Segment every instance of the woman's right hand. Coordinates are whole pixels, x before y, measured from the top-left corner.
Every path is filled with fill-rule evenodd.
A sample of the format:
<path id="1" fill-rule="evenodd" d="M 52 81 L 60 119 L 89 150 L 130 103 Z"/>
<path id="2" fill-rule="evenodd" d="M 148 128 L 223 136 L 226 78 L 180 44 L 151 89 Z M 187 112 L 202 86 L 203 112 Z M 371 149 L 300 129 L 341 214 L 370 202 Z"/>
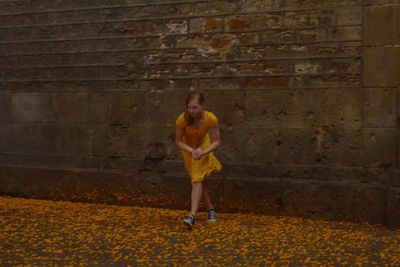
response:
<path id="1" fill-rule="evenodd" d="M 193 150 L 191 154 L 192 154 L 192 156 L 196 159 L 200 159 L 204 154 L 204 152 L 202 148 L 198 148 L 194 150 Z"/>

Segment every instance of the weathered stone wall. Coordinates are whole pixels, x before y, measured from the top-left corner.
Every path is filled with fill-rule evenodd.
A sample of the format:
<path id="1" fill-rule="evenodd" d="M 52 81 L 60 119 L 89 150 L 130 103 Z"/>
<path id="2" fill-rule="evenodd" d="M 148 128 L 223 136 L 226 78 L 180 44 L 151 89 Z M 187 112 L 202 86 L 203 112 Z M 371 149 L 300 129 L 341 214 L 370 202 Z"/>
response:
<path id="1" fill-rule="evenodd" d="M 399 40 L 400 5 L 397 0 L 237 0 L 207 1 L 203 0 L 161 1 L 120 0 L 116 1 L 68 0 L 0 0 L 0 191 L 4 193 L 40 197 L 176 207 L 188 207 L 190 186 L 174 143 L 174 125 L 176 116 L 184 110 L 183 101 L 189 88 L 205 91 L 208 107 L 219 116 L 223 144 L 217 153 L 224 166 L 223 173 L 209 180 L 219 209 L 229 211 L 254 211 L 268 213 L 400 225 Z"/>

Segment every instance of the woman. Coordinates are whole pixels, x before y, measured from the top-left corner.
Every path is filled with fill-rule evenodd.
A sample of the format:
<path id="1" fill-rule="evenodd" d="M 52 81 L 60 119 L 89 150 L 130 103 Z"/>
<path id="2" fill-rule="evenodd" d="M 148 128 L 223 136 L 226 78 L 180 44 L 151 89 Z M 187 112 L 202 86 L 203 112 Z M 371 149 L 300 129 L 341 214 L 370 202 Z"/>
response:
<path id="1" fill-rule="evenodd" d="M 180 149 L 184 160 L 185 168 L 188 172 L 191 178 L 192 185 L 191 202 L 191 211 L 188 218 L 183 221 L 190 229 L 195 225 L 196 217 L 202 195 L 208 213 L 208 221 L 212 222 L 216 222 L 216 212 L 212 203 L 206 186 L 204 182 L 204 178 L 215 172 L 220 171 L 222 167 L 218 159 L 214 156 L 213 151 L 221 144 L 217 117 L 212 113 L 205 109 L 205 102 L 203 94 L 196 92 L 190 92 L 186 99 L 186 111 L 179 115 L 176 121 L 176 135 L 175 139 L 177 147 Z"/>

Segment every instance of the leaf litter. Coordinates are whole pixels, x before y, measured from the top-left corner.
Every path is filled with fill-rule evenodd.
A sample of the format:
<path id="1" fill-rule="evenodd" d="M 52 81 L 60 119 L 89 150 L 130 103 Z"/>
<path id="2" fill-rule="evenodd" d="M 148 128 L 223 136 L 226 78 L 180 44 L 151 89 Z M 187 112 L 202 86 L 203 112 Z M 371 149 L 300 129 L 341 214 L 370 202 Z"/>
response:
<path id="1" fill-rule="evenodd" d="M 205 212 L 199 212 L 195 228 L 191 231 L 187 230 L 181 220 L 187 215 L 187 211 L 138 207 L 70 202 L 60 202 L 7 197 L 0 197 L 0 265 L 21 266 L 86 266 L 90 265 L 121 266 L 314 266 L 400 266 L 400 230 L 390 229 L 381 226 L 307 219 L 295 217 L 271 216 L 239 213 L 235 214 L 220 213 L 216 223 L 208 223 Z"/>

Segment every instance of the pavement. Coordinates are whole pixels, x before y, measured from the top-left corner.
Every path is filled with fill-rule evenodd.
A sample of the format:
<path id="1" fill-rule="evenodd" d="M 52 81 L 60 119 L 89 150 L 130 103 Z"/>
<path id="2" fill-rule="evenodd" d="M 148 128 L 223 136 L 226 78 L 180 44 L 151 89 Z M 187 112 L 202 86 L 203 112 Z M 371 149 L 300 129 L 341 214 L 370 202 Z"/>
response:
<path id="1" fill-rule="evenodd" d="M 50 201 L 15 198 L 3 196 L 0 200 L 0 266 L 400 266 L 400 230 L 365 224 L 355 224 L 347 222 L 333 222 L 290 217 L 280 217 L 250 214 L 235 214 L 219 213 L 217 223 L 207 222 L 205 212 L 200 212 L 194 230 L 188 230 L 182 222 L 188 211 L 125 206 Z"/>

